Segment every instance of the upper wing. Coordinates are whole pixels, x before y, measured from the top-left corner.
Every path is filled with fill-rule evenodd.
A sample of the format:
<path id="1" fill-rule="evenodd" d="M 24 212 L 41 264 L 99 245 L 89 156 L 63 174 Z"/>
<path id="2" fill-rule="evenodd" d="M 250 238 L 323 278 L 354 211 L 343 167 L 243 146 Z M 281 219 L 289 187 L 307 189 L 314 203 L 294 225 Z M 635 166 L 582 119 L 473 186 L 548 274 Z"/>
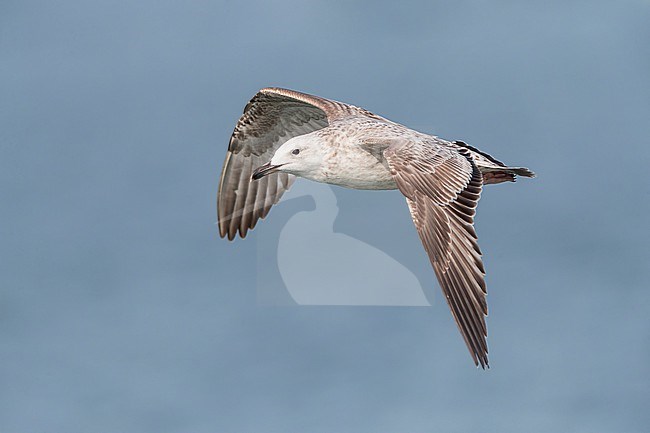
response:
<path id="1" fill-rule="evenodd" d="M 401 192 L 406 196 L 410 211 L 420 238 L 427 252 L 447 301 L 476 365 L 480 364 L 484 368 L 488 365 L 487 332 L 485 318 L 487 314 L 486 289 L 484 278 L 485 273 L 475 231 L 473 227 L 473 219 L 482 188 L 482 175 L 470 159 L 468 150 L 462 148 L 458 149 L 432 143 L 401 142 L 390 145 L 384 152 L 392 173 Z"/>
<path id="2" fill-rule="evenodd" d="M 269 161 L 277 148 L 293 137 L 309 133 L 327 126 L 331 121 L 350 114 L 355 110 L 362 110 L 342 103 L 285 89 L 266 88 L 259 91 L 247 105 L 232 134 L 222 172 L 218 189 L 217 210 L 220 235 L 232 240 L 238 231 L 241 237 L 245 237 L 248 230 L 253 228 L 259 219 L 267 215 L 272 205 L 276 203 L 294 180 L 294 176 L 284 173 L 271 174 L 257 181 L 251 181 L 251 173 L 258 167 Z"/>

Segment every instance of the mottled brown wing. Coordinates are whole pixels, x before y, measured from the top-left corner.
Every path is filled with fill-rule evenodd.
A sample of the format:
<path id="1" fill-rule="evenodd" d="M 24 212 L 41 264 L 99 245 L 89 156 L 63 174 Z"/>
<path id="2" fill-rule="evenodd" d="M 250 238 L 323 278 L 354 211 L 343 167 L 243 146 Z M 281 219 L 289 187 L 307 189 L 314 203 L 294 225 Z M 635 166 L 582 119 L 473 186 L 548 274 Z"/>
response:
<path id="1" fill-rule="evenodd" d="M 272 205 L 278 202 L 282 195 L 292 184 L 294 176 L 283 173 L 271 174 L 257 181 L 251 181 L 252 172 L 258 167 L 269 161 L 277 148 L 290 139 L 325 127 L 333 120 L 351 113 L 356 107 L 314 96 L 289 90 L 276 88 L 266 88 L 257 93 L 247 105 L 232 134 L 222 172 L 218 189 L 217 210 L 220 235 L 232 240 L 238 232 L 242 238 L 246 236 L 248 230 L 254 228 L 258 220 L 266 216 Z"/>
<path id="2" fill-rule="evenodd" d="M 421 143 L 404 142 L 390 145 L 384 153 L 399 189 L 406 197 L 409 208 L 420 238 L 429 258 L 452 313 L 476 365 L 488 366 L 487 329 L 485 319 L 487 313 L 486 288 L 484 280 L 485 273 L 473 223 L 476 208 L 482 188 L 481 173 L 472 162 L 466 149 L 457 149 L 433 142 Z"/>

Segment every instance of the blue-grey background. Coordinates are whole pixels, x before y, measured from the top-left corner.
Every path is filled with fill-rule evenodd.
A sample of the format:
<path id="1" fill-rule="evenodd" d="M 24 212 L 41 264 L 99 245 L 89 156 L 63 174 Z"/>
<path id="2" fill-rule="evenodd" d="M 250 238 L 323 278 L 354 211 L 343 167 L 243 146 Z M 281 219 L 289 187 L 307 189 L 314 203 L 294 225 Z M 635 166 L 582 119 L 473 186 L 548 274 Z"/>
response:
<path id="1" fill-rule="evenodd" d="M 650 185 L 648 178 L 650 120 L 650 3 L 646 1 L 522 2 L 510 1 L 334 2 L 8 1 L 0 2 L 0 432 L 57 432 L 645 432 L 649 430 L 650 293 L 648 288 Z M 438 288 L 399 193 L 336 190 L 340 211 L 335 227 L 383 249 L 410 268 L 432 294 L 433 308 L 331 307 L 263 307 L 257 302 L 256 239 L 266 224 L 260 224 L 248 240 L 229 243 L 217 237 L 214 196 L 229 135 L 245 103 L 259 88 L 270 85 L 289 87 L 359 105 L 420 130 L 471 143 L 510 163 L 530 166 L 540 177 L 485 189 L 476 222 L 488 272 L 491 370 L 475 369 Z"/>

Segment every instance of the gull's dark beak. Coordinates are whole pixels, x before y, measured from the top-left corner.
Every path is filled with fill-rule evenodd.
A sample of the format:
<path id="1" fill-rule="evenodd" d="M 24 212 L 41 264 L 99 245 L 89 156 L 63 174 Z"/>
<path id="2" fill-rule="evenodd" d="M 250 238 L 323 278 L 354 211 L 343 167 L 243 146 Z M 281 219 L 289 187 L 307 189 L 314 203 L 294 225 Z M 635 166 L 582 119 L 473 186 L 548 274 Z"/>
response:
<path id="1" fill-rule="evenodd" d="M 283 164 L 277 165 L 273 165 L 269 162 L 259 167 L 253 172 L 251 176 L 252 180 L 258 180 L 265 176 L 273 173 L 277 171 Z"/>

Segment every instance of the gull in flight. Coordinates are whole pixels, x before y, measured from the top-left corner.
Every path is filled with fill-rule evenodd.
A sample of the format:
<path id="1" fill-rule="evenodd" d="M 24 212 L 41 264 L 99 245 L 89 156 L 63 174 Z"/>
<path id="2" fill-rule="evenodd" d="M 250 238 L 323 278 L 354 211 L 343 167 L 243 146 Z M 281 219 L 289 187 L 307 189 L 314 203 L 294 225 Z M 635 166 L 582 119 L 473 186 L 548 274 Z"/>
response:
<path id="1" fill-rule="evenodd" d="M 377 190 L 397 189 L 404 195 L 413 220 L 453 316 L 476 365 L 488 367 L 487 329 L 485 319 L 488 313 L 486 297 L 485 273 L 473 223 L 476 207 L 484 185 L 516 180 L 516 176 L 535 177 L 534 173 L 524 167 L 510 167 L 487 154 L 461 141 L 449 141 L 416 131 L 355 106 L 295 91 L 278 88 L 264 88 L 258 92 L 246 106 L 231 137 L 218 188 L 217 210 L 220 235 L 233 241 L 237 234 L 242 238 L 264 218 L 298 176 L 315 181 L 356 189 Z"/>

